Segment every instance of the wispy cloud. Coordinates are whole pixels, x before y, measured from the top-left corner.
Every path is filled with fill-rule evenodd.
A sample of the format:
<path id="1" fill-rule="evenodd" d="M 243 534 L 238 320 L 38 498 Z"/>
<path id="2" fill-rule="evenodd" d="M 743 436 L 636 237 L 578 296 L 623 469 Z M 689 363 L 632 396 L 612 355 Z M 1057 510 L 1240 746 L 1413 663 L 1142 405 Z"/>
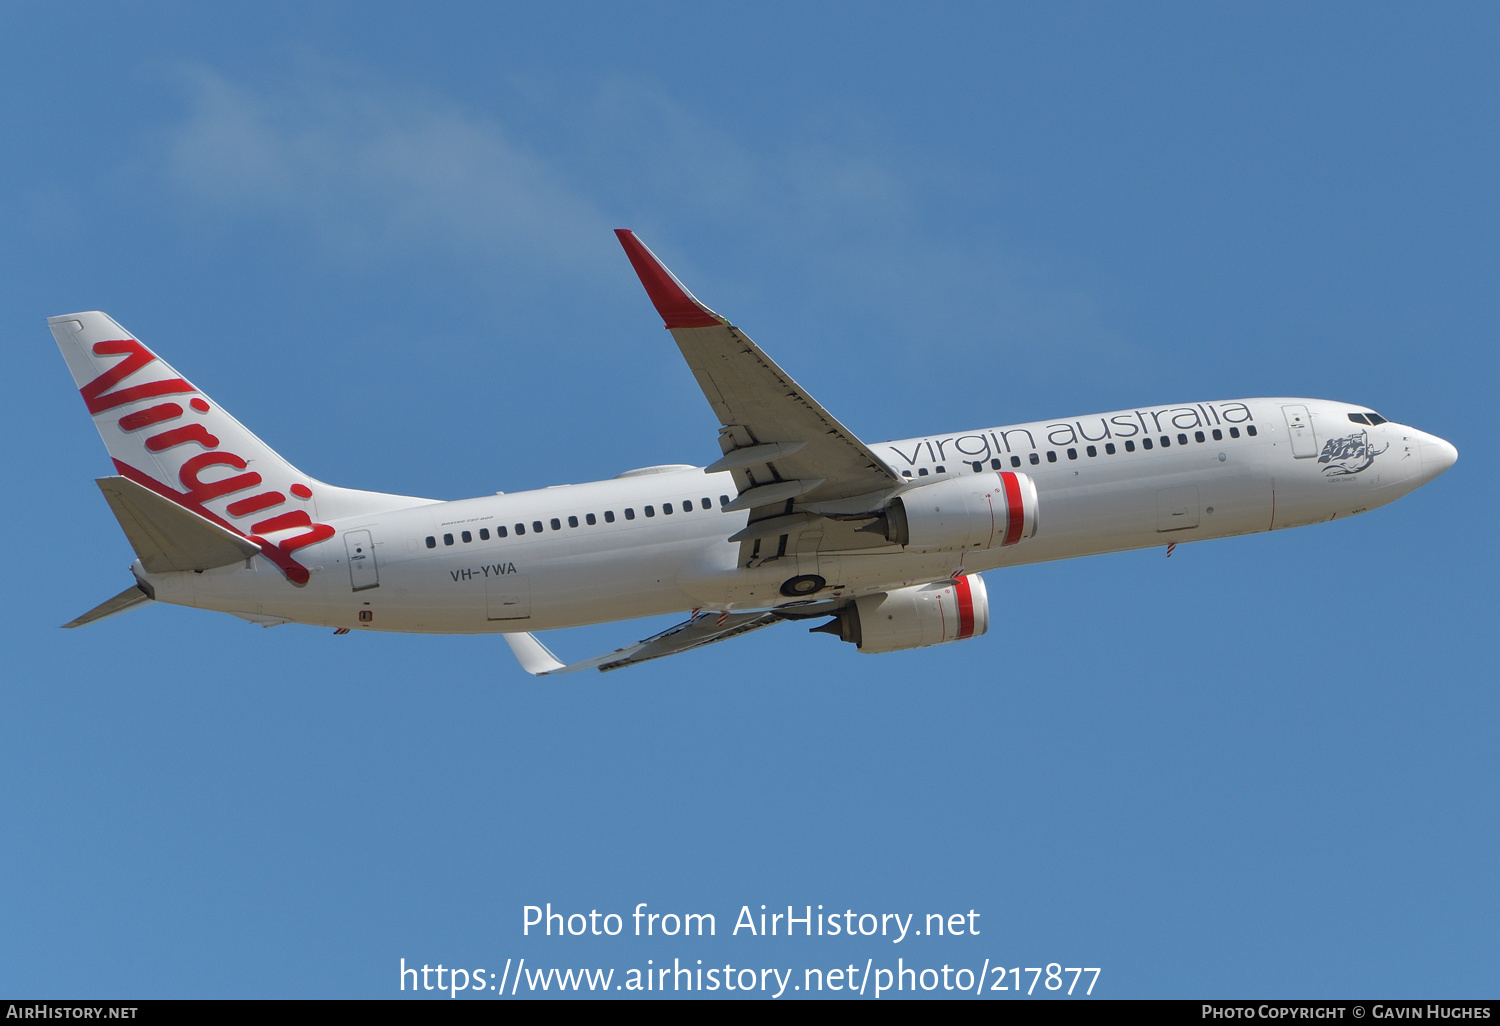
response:
<path id="1" fill-rule="evenodd" d="M 545 124 L 544 148 L 492 115 L 463 108 L 441 97 L 315 72 L 292 73 L 272 87 L 253 88 L 200 69 L 190 77 L 190 110 L 169 134 L 170 173 L 204 203 L 253 215 L 278 211 L 308 226 L 328 248 L 351 255 L 438 254 L 491 268 L 541 262 L 623 284 L 613 246 L 601 243 L 613 226 L 636 226 L 715 305 L 730 312 L 755 284 L 781 290 L 780 300 L 837 316 L 848 330 L 901 335 L 910 345 L 946 347 L 928 373 L 937 381 L 941 358 L 970 366 L 999 352 L 1028 376 L 1055 377 L 1084 357 L 1131 375 L 1132 352 L 1109 331 L 1086 293 L 1051 281 L 1003 245 L 936 222 L 923 199 L 935 186 L 978 188 L 973 176 L 908 154 L 855 111 L 811 112 L 753 145 L 706 117 L 697 107 L 637 81 L 605 80 L 582 108 L 532 93 L 527 124 Z M 763 269 L 752 277 L 722 259 L 725 249 Z M 861 366 L 851 372 L 878 377 L 882 368 Z"/>
<path id="2" fill-rule="evenodd" d="M 566 186 L 548 162 L 510 138 L 501 125 L 429 98 L 414 99 L 383 91 L 303 79 L 273 91 L 256 92 L 204 69 L 193 74 L 188 116 L 170 132 L 170 172 L 201 200 L 245 212 L 280 211 L 304 220 L 327 245 L 352 253 L 458 247 L 466 254 L 524 249 L 531 257 L 575 263 L 596 252 L 606 220 L 588 200 Z"/>
<path id="3" fill-rule="evenodd" d="M 1093 300 L 1083 290 L 1054 281 L 995 236 L 976 241 L 968 227 L 937 223 L 924 195 L 937 191 L 973 195 L 999 187 L 990 179 L 947 166 L 931 155 L 913 155 L 854 110 L 799 112 L 768 146 L 751 146 L 684 103 L 632 80 L 614 80 L 601 86 L 592 113 L 590 159 L 610 161 L 611 175 L 592 175 L 608 193 L 611 208 L 631 210 L 645 228 L 662 219 L 679 239 L 687 229 L 729 240 L 737 253 L 752 255 L 781 287 L 798 287 L 786 278 L 817 279 L 823 294 L 798 297 L 847 323 L 896 333 L 918 347 L 942 346 L 957 367 L 976 349 L 1004 349 L 1008 366 L 1024 365 L 1031 374 L 1063 375 L 1083 357 L 1130 372 L 1134 351 L 1106 328 Z M 931 352 L 935 364 L 946 354 Z"/>
<path id="4" fill-rule="evenodd" d="M 908 198 L 910 188 L 862 135 L 854 116 L 839 117 L 836 126 L 823 130 L 816 119 L 788 118 L 788 124 L 754 147 L 664 92 L 631 80 L 614 79 L 601 85 L 589 115 L 592 121 L 591 148 L 596 159 L 613 158 L 616 171 L 612 184 L 622 203 L 631 197 L 670 198 L 674 205 L 717 226 L 723 220 L 753 218 L 756 223 L 783 230 L 795 225 L 799 236 L 836 226 L 842 232 L 856 225 L 906 221 L 914 212 Z"/>

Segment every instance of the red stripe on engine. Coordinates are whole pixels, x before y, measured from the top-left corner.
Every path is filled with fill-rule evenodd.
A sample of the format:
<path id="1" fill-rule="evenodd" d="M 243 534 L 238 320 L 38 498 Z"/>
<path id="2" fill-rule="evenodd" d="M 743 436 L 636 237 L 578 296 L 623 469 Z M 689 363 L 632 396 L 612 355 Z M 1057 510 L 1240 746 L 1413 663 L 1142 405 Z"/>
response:
<path id="1" fill-rule="evenodd" d="M 1002 472 L 1000 476 L 1004 486 L 1007 504 L 1007 524 L 1006 533 L 1001 545 L 1013 545 L 1021 539 L 1024 517 L 1024 504 L 1017 476 L 1011 472 Z"/>
<path id="2" fill-rule="evenodd" d="M 972 589 L 967 576 L 956 577 L 954 581 L 959 617 L 959 629 L 956 641 L 972 637 L 974 633 L 975 623 Z"/>

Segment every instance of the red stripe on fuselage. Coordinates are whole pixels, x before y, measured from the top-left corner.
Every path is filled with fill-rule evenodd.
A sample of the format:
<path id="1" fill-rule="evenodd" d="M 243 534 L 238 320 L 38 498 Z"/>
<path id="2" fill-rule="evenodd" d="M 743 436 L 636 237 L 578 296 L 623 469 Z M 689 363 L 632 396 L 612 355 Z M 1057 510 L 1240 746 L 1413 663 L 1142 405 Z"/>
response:
<path id="1" fill-rule="evenodd" d="M 1024 516 L 1024 504 L 1017 476 L 1010 472 L 1002 472 L 1000 476 L 1004 486 L 1007 505 L 1007 525 L 1006 532 L 1002 545 L 1011 545 L 1017 543 L 1021 538 Z"/>

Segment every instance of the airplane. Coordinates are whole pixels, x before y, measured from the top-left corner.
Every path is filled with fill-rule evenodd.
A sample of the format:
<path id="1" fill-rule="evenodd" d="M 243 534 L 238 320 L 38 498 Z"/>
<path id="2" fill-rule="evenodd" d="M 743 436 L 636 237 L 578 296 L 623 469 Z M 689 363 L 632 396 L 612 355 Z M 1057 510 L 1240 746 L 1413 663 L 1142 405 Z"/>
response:
<path id="1" fill-rule="evenodd" d="M 719 421 L 719 457 L 703 467 L 674 464 L 628 470 L 611 479 L 449 501 L 349 489 L 324 483 L 297 470 L 104 312 L 49 317 L 49 325 L 116 469 L 96 482 L 135 552 L 132 586 L 64 626 L 74 628 L 155 601 L 225 612 L 263 626 L 297 623 L 354 631 L 503 635 L 523 669 L 533 675 L 614 669 L 712 644 L 784 621 L 805 621 L 871 655 L 979 638 L 990 624 L 983 572 L 1030 563 L 1277 530 L 1353 516 L 1393 501 L 1445 472 L 1458 458 L 1453 444 L 1357 405 L 1304 398 L 1257 398 L 1181 403 L 865 444 L 741 331 L 694 296 L 630 230 L 615 233 L 653 305 L 675 340 Z M 632 645 L 570 665 L 558 659 L 533 632 L 685 611 L 687 620 Z"/>

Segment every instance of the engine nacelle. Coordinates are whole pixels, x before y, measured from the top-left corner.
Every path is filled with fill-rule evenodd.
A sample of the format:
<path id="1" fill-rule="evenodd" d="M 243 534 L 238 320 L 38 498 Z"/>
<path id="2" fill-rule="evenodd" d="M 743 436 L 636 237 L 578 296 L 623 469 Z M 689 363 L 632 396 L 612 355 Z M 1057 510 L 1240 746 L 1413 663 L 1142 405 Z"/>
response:
<path id="1" fill-rule="evenodd" d="M 979 575 L 966 575 L 952 580 L 901 588 L 888 592 L 860 597 L 837 613 L 834 620 L 813 630 L 837 635 L 843 640 L 855 644 L 861 653 L 880 653 L 926 647 L 979 636 L 986 632 L 990 622 L 986 587 Z"/>
<path id="2" fill-rule="evenodd" d="M 1038 523 L 1038 498 L 1034 481 L 1027 475 L 1006 471 L 957 476 L 908 490 L 892 501 L 879 526 L 887 539 L 917 552 L 973 551 L 1016 544 L 1035 535 Z"/>

